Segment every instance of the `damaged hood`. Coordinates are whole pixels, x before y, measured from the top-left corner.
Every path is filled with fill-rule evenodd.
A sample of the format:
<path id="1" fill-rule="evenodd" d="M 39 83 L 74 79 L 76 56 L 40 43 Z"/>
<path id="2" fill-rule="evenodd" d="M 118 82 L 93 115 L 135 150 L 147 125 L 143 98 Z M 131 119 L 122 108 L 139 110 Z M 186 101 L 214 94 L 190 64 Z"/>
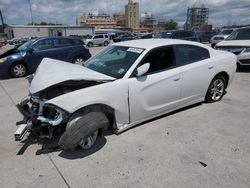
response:
<path id="1" fill-rule="evenodd" d="M 108 81 L 115 80 L 115 78 L 108 76 L 103 74 L 81 66 L 73 64 L 58 60 L 56 60 L 48 58 L 44 58 L 38 67 L 33 79 L 30 85 L 30 89 L 29 90 L 31 94 L 33 94 L 45 89 L 56 84 L 66 81 L 73 80 L 78 80 L 97 81 Z"/>

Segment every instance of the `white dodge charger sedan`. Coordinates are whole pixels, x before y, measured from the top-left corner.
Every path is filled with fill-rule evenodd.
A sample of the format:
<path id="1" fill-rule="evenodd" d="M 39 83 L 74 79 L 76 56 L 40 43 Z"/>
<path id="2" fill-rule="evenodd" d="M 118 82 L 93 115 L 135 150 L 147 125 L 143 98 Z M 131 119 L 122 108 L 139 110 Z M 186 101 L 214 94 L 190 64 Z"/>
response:
<path id="1" fill-rule="evenodd" d="M 147 120 L 190 105 L 204 101 L 213 102 L 221 100 L 228 85 L 232 82 L 236 69 L 236 56 L 230 52 L 218 51 L 200 43 L 181 40 L 163 39 L 145 39 L 118 43 L 108 47 L 87 61 L 81 66 L 50 59 L 44 59 L 31 79 L 29 97 L 18 105 L 19 111 L 23 114 L 24 119 L 15 133 L 16 140 L 22 140 L 26 132 L 37 133 L 42 137 L 53 138 L 54 135 L 61 135 L 58 144 L 64 149 L 73 149 L 80 145 L 83 149 L 88 149 L 93 146 L 101 132 L 109 126 L 118 133 Z"/>

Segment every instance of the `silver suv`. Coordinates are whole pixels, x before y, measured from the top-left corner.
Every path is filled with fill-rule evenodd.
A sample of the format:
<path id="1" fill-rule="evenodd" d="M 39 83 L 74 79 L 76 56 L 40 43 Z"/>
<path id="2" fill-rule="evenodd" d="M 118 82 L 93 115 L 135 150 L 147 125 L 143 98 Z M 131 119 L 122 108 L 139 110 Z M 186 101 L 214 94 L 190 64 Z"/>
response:
<path id="1" fill-rule="evenodd" d="M 98 35 L 94 35 L 89 37 L 84 41 L 86 45 L 90 47 L 94 45 L 102 45 L 106 46 L 110 43 L 109 36 L 106 34 L 96 34 Z"/>

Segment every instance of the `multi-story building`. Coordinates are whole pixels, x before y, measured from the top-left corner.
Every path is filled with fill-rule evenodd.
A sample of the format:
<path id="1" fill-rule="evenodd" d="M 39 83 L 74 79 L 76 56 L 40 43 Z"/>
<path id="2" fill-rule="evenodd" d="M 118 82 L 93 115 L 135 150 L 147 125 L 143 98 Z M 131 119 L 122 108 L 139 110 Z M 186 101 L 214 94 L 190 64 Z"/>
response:
<path id="1" fill-rule="evenodd" d="M 125 12 L 126 22 L 126 26 L 127 28 L 131 28 L 133 29 L 138 28 L 140 27 L 139 22 L 139 3 L 137 2 L 132 1 L 134 0 L 129 0 L 127 5 L 125 5 Z"/>
<path id="2" fill-rule="evenodd" d="M 119 27 L 125 27 L 126 26 L 126 22 L 125 13 L 121 12 L 118 12 L 113 15 L 115 22 L 116 20 L 116 25 Z"/>
<path id="3" fill-rule="evenodd" d="M 207 9 L 203 3 L 201 7 L 195 7 L 195 5 L 193 5 L 193 7 L 187 9 L 187 19 L 185 25 L 185 29 L 190 30 L 198 30 L 205 25 L 209 24 L 208 23 L 209 9 L 208 7 Z"/>
<path id="4" fill-rule="evenodd" d="M 157 22 L 156 18 L 153 14 L 149 12 L 145 12 L 143 19 L 142 25 L 146 28 L 153 28 L 157 26 Z"/>
<path id="5" fill-rule="evenodd" d="M 85 14 L 87 13 L 83 13 L 78 17 L 77 18 L 77 25 L 86 25 L 93 26 L 98 29 L 105 28 L 114 28 L 116 26 L 116 22 L 109 14 L 103 13 L 91 13 Z"/>

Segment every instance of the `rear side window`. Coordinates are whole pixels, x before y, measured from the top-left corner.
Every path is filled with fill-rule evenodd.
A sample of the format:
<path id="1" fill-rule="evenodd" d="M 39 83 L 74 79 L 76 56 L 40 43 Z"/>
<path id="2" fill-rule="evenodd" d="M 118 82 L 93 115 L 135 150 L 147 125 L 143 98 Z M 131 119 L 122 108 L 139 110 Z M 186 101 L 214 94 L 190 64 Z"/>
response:
<path id="1" fill-rule="evenodd" d="M 84 42 L 81 40 L 76 39 L 72 39 L 71 42 L 75 45 L 84 45 Z"/>
<path id="2" fill-rule="evenodd" d="M 177 45 L 175 46 L 176 56 L 176 65 L 179 66 L 180 66 L 192 63 L 206 59 L 210 58 L 209 51 L 206 49 L 201 47 L 190 45 Z"/>
<path id="3" fill-rule="evenodd" d="M 56 38 L 55 40 L 54 38 L 54 47 L 59 47 L 70 46 L 71 44 L 69 39 L 62 38 L 58 39 L 60 38 Z"/>
<path id="4" fill-rule="evenodd" d="M 167 69 L 173 66 L 174 64 L 174 52 L 172 47 L 164 47 L 156 49 L 155 49 L 149 52 L 149 53 L 143 61 L 143 63 L 141 64 L 150 63 L 150 67 L 148 73 L 154 73 L 162 71 Z"/>

